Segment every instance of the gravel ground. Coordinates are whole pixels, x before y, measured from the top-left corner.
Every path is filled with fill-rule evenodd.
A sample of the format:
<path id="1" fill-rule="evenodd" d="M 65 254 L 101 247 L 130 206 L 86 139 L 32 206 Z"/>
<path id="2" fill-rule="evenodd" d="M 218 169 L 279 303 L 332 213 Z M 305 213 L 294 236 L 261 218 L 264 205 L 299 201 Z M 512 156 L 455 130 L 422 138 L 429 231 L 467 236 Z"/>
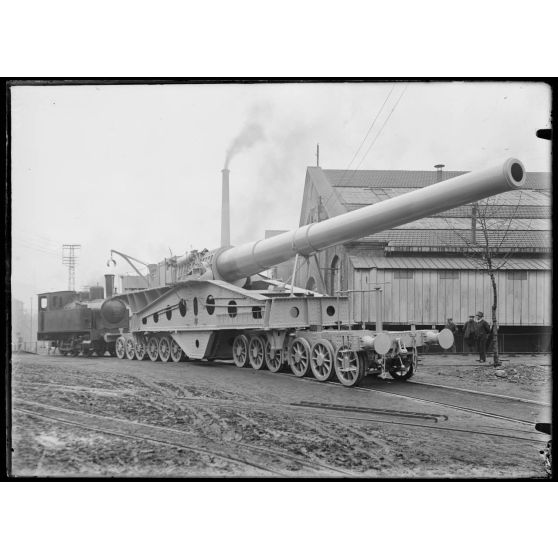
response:
<path id="1" fill-rule="evenodd" d="M 551 360 L 550 355 L 526 355 L 518 356 L 502 355 L 502 366 L 495 368 L 490 361 L 485 364 L 476 363 L 476 355 L 439 355 L 433 356 L 423 355 L 420 371 L 416 377 L 417 381 L 422 381 L 473 389 L 504 395 L 527 398 L 547 403 L 551 402 L 552 385 Z"/>
<path id="2" fill-rule="evenodd" d="M 375 477 L 528 478 L 544 476 L 538 452 L 546 438 L 514 424 L 379 393 L 371 393 L 300 380 L 291 375 L 240 369 L 225 363 L 159 363 L 20 354 L 14 358 L 12 376 L 12 471 L 17 476 L 150 476 L 163 477 L 292 476 Z M 498 384 L 519 388 L 550 384 L 550 367 L 516 366 L 517 383 L 512 372 Z M 444 375 L 436 374 L 436 364 L 429 364 L 427 374 L 418 374 L 417 380 L 448 384 L 447 379 L 459 381 L 458 365 L 443 364 Z M 365 407 L 370 413 L 324 411 L 292 406 L 301 402 Z M 473 367 L 461 385 L 491 383 L 489 376 Z M 415 413 L 415 418 L 401 418 L 400 412 Z M 498 433 L 513 437 L 496 437 L 487 433 Z M 533 391 L 521 392 L 533 398 Z"/>

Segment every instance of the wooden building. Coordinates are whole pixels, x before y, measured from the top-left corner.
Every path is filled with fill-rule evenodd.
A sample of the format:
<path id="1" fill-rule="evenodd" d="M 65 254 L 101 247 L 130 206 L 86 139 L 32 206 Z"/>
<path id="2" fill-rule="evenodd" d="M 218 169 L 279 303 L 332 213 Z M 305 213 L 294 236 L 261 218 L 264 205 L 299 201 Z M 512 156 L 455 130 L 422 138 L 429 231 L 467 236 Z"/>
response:
<path id="1" fill-rule="evenodd" d="M 463 324 L 469 316 L 480 310 L 490 319 L 493 294 L 489 277 L 480 263 L 471 257 L 471 240 L 480 233 L 474 207 L 470 204 L 321 252 L 317 257 L 301 261 L 296 276 L 295 285 L 332 294 L 338 291 L 350 291 L 351 315 L 355 321 L 374 325 L 380 311 L 384 327 L 395 329 L 412 324 L 422 327 L 442 327 L 450 316 L 457 324 Z M 489 199 L 491 215 L 489 236 L 494 250 L 499 301 L 498 319 L 509 346 L 518 339 L 529 340 L 527 350 L 544 350 L 550 341 L 552 296 L 551 261 L 551 224 L 550 173 L 528 173 L 523 190 L 504 193 Z M 325 219 L 462 174 L 463 171 L 348 171 L 308 167 L 300 219 L 301 225 Z M 288 281 L 294 270 L 290 262 L 275 269 L 276 276 Z"/>

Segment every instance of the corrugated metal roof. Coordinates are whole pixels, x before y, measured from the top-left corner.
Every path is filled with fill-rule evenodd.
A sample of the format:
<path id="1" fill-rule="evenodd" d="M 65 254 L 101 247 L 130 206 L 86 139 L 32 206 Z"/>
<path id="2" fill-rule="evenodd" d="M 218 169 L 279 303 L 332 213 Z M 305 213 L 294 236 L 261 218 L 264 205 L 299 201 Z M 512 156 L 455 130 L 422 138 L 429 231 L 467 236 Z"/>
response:
<path id="1" fill-rule="evenodd" d="M 552 211 L 551 213 L 550 201 L 547 205 L 541 206 L 526 206 L 522 205 L 518 206 L 511 205 L 507 206 L 498 206 L 491 209 L 491 215 L 495 218 L 510 219 L 508 218 L 521 219 L 551 219 Z M 465 205 L 429 217 L 433 219 L 447 218 L 454 217 L 471 218 L 472 212 L 472 205 Z M 346 211 L 352 211 L 366 206 L 370 204 L 344 203 Z"/>
<path id="2" fill-rule="evenodd" d="M 437 171 L 405 170 L 362 170 L 322 169 L 331 185 L 335 187 L 413 188 L 423 187 L 438 182 Z M 551 173 L 545 172 L 526 172 L 525 190 L 551 190 Z M 444 180 L 464 174 L 470 171 L 444 171 L 442 176 Z"/>
<path id="3" fill-rule="evenodd" d="M 438 218 L 428 217 L 398 226 L 391 230 L 445 230 L 449 229 L 462 231 L 471 230 L 471 218 Z M 550 219 L 486 219 L 486 226 L 488 230 L 507 229 L 521 231 L 550 231 L 552 228 Z"/>
<path id="4" fill-rule="evenodd" d="M 388 257 L 365 255 L 349 255 L 349 258 L 354 268 L 361 269 L 369 269 L 373 268 L 386 269 L 415 269 L 472 270 L 485 269 L 479 263 L 469 258 L 419 257 Z M 500 259 L 494 259 L 494 266 L 506 270 L 551 270 L 551 261 L 547 259 L 524 258 L 526 259 L 514 258 L 504 262 Z"/>
<path id="5" fill-rule="evenodd" d="M 463 234 L 453 230 L 419 230 L 393 229 L 362 238 L 359 242 L 387 243 L 391 246 L 428 246 L 433 247 L 437 246 L 446 247 L 456 246 L 465 247 L 469 244 L 464 240 Z M 488 232 L 489 240 L 492 246 L 501 245 L 502 248 L 515 247 L 542 247 L 551 248 L 551 231 L 533 231 L 495 230 Z M 483 234 L 478 230 L 478 235 Z"/>
<path id="6" fill-rule="evenodd" d="M 368 205 L 399 196 L 420 189 L 420 187 L 407 187 L 391 188 L 373 185 L 366 187 L 356 187 L 352 186 L 344 187 L 334 186 L 336 192 L 345 206 L 350 205 Z M 510 206 L 514 207 L 521 206 L 546 207 L 550 205 L 550 200 L 548 194 L 544 192 L 522 189 L 503 193 L 487 198 L 486 202 L 480 202 L 481 206 L 488 203 L 491 209 L 494 206 Z M 465 208 L 472 205 L 468 204 Z"/>

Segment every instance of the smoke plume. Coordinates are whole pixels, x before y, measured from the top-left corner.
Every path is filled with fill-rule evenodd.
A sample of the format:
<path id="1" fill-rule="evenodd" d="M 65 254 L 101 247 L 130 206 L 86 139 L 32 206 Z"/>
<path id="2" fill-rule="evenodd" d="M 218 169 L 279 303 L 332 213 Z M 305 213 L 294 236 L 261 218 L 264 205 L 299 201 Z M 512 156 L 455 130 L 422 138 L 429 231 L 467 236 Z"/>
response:
<path id="1" fill-rule="evenodd" d="M 265 135 L 264 130 L 260 121 L 265 112 L 269 110 L 267 107 L 254 107 L 251 111 L 248 119 L 241 131 L 233 140 L 227 150 L 225 159 L 224 168 L 227 169 L 232 159 L 239 153 L 251 147 L 257 143 L 265 139 Z"/>

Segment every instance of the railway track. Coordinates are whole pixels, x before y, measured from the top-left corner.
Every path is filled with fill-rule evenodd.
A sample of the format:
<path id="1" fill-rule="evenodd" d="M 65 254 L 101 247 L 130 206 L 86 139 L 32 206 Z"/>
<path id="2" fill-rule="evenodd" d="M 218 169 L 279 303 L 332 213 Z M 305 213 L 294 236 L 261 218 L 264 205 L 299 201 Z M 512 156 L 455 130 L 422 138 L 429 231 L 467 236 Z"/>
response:
<path id="1" fill-rule="evenodd" d="M 545 441 L 541 436 L 534 431 L 499 427 L 496 431 L 484 429 L 459 428 L 434 424 L 424 424 L 429 421 L 436 423 L 449 420 L 447 415 L 393 410 L 305 401 L 289 403 L 251 402 L 242 402 L 211 398 L 179 397 L 172 397 L 177 401 L 183 401 L 197 406 L 266 411 L 277 410 L 346 422 L 364 422 L 439 430 L 470 435 L 477 435 L 523 441 L 539 444 Z M 263 449 L 257 446 L 249 445 L 238 442 L 237 446 L 277 455 L 282 457 L 291 459 L 291 454 L 270 449 Z M 171 431 L 186 435 L 183 431 L 165 427 L 149 425 L 125 419 L 111 418 L 116 421 Z M 104 415 L 97 415 L 69 409 L 39 404 L 44 407 L 63 410 L 88 416 L 110 419 Z M 322 463 L 316 463 L 320 467 L 326 468 L 341 474 L 351 474 L 346 471 L 336 469 Z M 308 378 L 322 386 L 327 385 L 342 387 L 337 384 L 324 384 Z M 308 464 L 308 461 L 294 458 L 295 462 Z M 397 418 L 405 418 L 408 420 L 388 420 L 389 416 Z M 367 388 L 353 388 L 358 390 L 373 391 Z M 370 415 L 380 415 L 384 418 L 375 418 Z"/>
<path id="2" fill-rule="evenodd" d="M 287 474 L 284 469 L 273 469 L 266 465 L 245 459 L 241 455 L 231 456 L 231 454 L 240 454 L 237 448 L 242 448 L 250 452 L 251 456 L 258 455 L 283 461 L 286 466 L 296 463 L 314 474 L 328 472 L 347 477 L 354 476 L 350 471 L 334 467 L 319 461 L 308 458 L 303 459 L 283 451 L 235 441 L 233 445 L 225 441 L 213 442 L 198 436 L 190 435 L 182 430 L 118 418 L 30 401 L 14 397 L 13 402 L 23 405 L 41 409 L 43 412 L 19 406 L 13 408 L 14 412 L 35 416 L 54 422 L 65 424 L 92 431 L 134 440 L 148 441 L 168 446 L 189 450 L 225 460 L 229 462 L 246 466 L 278 476 L 293 476 Z M 144 435 L 129 431 L 143 429 Z M 93 425 L 85 421 L 94 419 L 98 425 Z M 176 437 L 186 441 L 190 442 L 177 441 Z M 99 425 L 104 422 L 104 426 Z"/>
<path id="3" fill-rule="evenodd" d="M 412 380 L 407 383 L 414 385 L 420 385 L 441 388 L 453 391 L 476 394 L 496 398 L 533 404 L 550 407 L 550 403 L 533 400 L 500 394 L 496 394 L 489 392 L 483 392 L 478 390 L 474 390 L 466 388 L 461 388 L 454 386 L 450 386 L 439 384 L 415 381 L 416 380 Z"/>
<path id="4" fill-rule="evenodd" d="M 523 403 L 527 403 L 531 405 L 536 405 L 547 406 L 539 402 L 517 398 L 502 397 L 498 395 L 484 392 L 478 392 L 474 390 L 467 390 L 459 388 L 455 390 L 450 386 L 446 386 L 415 382 L 393 383 L 385 383 L 381 388 L 368 386 L 355 387 L 351 388 L 356 391 L 377 393 L 423 403 L 433 404 L 446 408 L 469 413 L 474 415 L 486 417 L 513 423 L 528 427 L 531 430 L 520 430 L 527 433 L 534 429 L 536 420 L 528 420 L 481 409 L 452 403 L 445 401 L 440 401 L 432 397 L 420 397 L 407 393 L 401 393 L 402 390 L 412 388 L 411 386 L 417 386 L 432 387 L 438 389 L 451 391 L 464 392 L 483 397 L 493 399 L 498 401 L 511 399 Z M 323 386 L 346 389 L 344 386 L 333 382 L 327 383 L 320 382 L 310 377 L 306 377 L 301 380 L 314 383 Z"/>
<path id="5" fill-rule="evenodd" d="M 486 426 L 471 428 L 458 428 L 448 425 L 436 424 L 447 419 L 447 415 L 440 413 L 415 413 L 404 411 L 347 405 L 337 405 L 311 401 L 300 401 L 289 403 L 281 403 L 254 401 L 241 401 L 201 397 L 181 397 L 169 394 L 172 399 L 192 405 L 205 407 L 212 406 L 237 410 L 242 409 L 280 410 L 345 422 L 366 422 L 415 428 L 440 430 L 467 435 L 476 435 L 520 441 L 539 445 L 546 442 L 546 438 L 534 430 L 535 421 L 448 401 L 446 397 L 435 397 L 447 393 L 457 394 L 462 393 L 479 398 L 492 401 L 516 403 L 525 405 L 546 406 L 541 402 L 448 386 L 411 381 L 404 383 L 387 383 L 381 386 L 367 386 L 352 388 L 356 391 L 380 393 L 392 397 L 402 398 L 423 404 L 427 403 L 450 409 L 497 420 L 515 425 L 517 429 L 507 426 Z M 282 452 L 276 456 L 307 466 L 310 461 Z M 348 476 L 349 472 L 329 467 L 322 463 L 311 464 L 317 470 L 329 469 L 333 473 Z M 339 384 L 319 382 L 311 377 L 305 377 L 303 381 L 312 382 L 317 385 L 336 388 L 347 389 Z M 414 387 L 429 391 L 430 395 L 422 396 L 401 392 Z M 263 452 L 261 447 L 236 443 L 235 447 L 243 447 L 248 451 Z M 301 380 L 289 374 L 283 375 L 296 381 Z M 270 455 L 275 450 L 265 449 L 266 454 Z M 283 474 L 276 471 L 267 471 L 273 474 Z M 65 387 L 62 383 L 56 387 Z M 186 433 L 179 431 L 182 436 Z"/>

